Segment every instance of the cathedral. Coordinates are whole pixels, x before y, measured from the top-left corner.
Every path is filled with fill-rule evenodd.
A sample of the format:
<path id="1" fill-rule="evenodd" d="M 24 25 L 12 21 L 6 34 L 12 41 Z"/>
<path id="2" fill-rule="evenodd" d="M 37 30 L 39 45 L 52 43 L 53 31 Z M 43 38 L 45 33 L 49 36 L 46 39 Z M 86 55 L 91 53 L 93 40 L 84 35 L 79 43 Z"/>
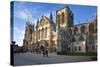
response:
<path id="1" fill-rule="evenodd" d="M 53 21 L 53 19 L 52 12 L 49 17 L 43 16 L 40 17 L 37 21 L 37 23 L 35 27 L 34 24 L 33 24 L 29 22 L 26 23 L 24 38 L 23 43 L 24 50 L 26 51 L 30 50 L 31 51 L 35 51 L 33 50 L 37 47 L 44 46 L 48 47 L 49 51 L 52 52 L 97 52 L 97 16 L 94 16 L 91 21 L 87 21 L 81 24 L 79 24 L 75 25 L 74 22 L 74 15 L 73 13 L 68 6 L 66 6 L 60 9 L 56 10 L 56 22 Z"/>

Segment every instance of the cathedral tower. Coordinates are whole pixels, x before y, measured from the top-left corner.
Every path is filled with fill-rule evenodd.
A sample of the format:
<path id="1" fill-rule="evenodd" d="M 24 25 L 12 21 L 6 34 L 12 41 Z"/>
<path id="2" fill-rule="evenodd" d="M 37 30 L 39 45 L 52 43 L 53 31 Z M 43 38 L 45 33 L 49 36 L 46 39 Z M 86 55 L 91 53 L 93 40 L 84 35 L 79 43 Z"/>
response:
<path id="1" fill-rule="evenodd" d="M 60 28 L 62 28 L 66 30 L 68 27 L 72 27 L 74 25 L 73 22 L 73 17 L 74 19 L 72 11 L 70 10 L 68 6 L 64 6 L 66 7 L 60 9 L 56 11 L 56 18 L 57 26 Z"/>

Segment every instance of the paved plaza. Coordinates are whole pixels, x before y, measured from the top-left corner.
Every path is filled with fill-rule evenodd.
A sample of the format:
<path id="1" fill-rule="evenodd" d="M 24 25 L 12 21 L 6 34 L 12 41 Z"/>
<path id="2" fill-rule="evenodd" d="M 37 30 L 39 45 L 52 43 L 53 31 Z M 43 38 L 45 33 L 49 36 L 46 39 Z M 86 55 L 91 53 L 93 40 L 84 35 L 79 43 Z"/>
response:
<path id="1" fill-rule="evenodd" d="M 60 55 L 56 55 L 56 53 L 51 53 L 50 52 L 49 57 L 43 57 L 43 55 L 42 54 L 38 55 L 36 53 L 32 53 L 29 52 L 25 53 L 20 53 L 14 54 L 14 65 L 16 66 L 29 65 L 34 65 L 47 64 L 61 63 L 77 62 L 90 61 L 92 61 L 91 57 L 93 56 L 68 56 Z"/>

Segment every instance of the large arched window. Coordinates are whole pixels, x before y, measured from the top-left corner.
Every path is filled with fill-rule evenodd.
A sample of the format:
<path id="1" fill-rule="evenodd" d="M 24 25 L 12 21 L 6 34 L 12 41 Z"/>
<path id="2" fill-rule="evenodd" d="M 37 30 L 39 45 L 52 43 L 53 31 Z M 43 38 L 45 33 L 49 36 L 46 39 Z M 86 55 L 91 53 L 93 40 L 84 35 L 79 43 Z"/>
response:
<path id="1" fill-rule="evenodd" d="M 81 51 L 81 46 L 79 46 L 79 51 Z"/>
<path id="2" fill-rule="evenodd" d="M 97 23 L 98 22 L 94 21 L 94 28 L 93 32 L 96 33 L 97 33 Z"/>
<path id="3" fill-rule="evenodd" d="M 43 29 L 42 27 L 41 34 L 41 40 L 43 37 Z"/>
<path id="4" fill-rule="evenodd" d="M 47 38 L 47 26 L 45 29 L 45 38 Z"/>
<path id="5" fill-rule="evenodd" d="M 39 31 L 39 40 L 40 38 L 40 29 Z"/>
<path id="6" fill-rule="evenodd" d="M 77 51 L 77 47 L 75 45 L 74 50 Z"/>
<path id="7" fill-rule="evenodd" d="M 37 37 L 39 40 L 39 34 L 40 36 L 39 31 L 39 29 L 37 35 L 38 35 Z"/>
<path id="8" fill-rule="evenodd" d="M 63 12 L 62 15 L 62 25 L 65 21 L 65 18 L 64 20 L 65 16 Z"/>
<path id="9" fill-rule="evenodd" d="M 32 34 L 32 29 L 30 28 L 29 32 L 30 30 L 30 34 Z"/>
<path id="10" fill-rule="evenodd" d="M 42 32 L 43 39 L 44 38 L 44 34 L 45 36 L 44 31 L 44 27 L 42 30 L 43 34 Z"/>
<path id="11" fill-rule="evenodd" d="M 60 21 L 60 15 L 57 15 L 57 19 L 59 21 L 57 21 L 59 25 Z"/>

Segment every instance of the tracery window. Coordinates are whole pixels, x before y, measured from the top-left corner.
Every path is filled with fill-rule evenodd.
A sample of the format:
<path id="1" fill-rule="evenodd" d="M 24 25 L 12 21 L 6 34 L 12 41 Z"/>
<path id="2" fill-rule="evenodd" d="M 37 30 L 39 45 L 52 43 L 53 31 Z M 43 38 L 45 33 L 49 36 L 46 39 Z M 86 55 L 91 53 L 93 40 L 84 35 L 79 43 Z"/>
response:
<path id="1" fill-rule="evenodd" d="M 45 29 L 45 38 L 47 38 L 47 26 Z"/>
<path id="2" fill-rule="evenodd" d="M 62 14 L 62 24 L 64 24 L 65 20 L 64 16 L 65 17 L 64 13 L 62 13 Z"/>

